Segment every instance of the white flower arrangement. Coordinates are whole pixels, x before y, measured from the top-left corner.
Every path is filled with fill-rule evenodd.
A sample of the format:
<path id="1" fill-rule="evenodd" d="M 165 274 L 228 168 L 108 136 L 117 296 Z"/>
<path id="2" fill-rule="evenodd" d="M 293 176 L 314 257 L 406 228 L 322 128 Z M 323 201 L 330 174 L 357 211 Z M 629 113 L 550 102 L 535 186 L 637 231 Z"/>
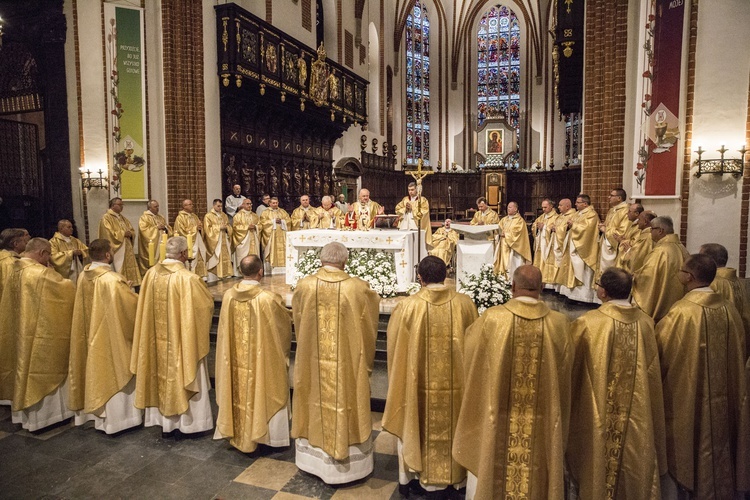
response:
<path id="1" fill-rule="evenodd" d="M 421 284 L 418 282 L 411 282 L 407 287 L 406 291 L 407 295 L 413 295 L 417 293 L 421 290 Z"/>
<path id="2" fill-rule="evenodd" d="M 396 296 L 396 284 L 397 280 L 393 253 L 384 252 L 371 249 L 350 249 L 349 257 L 344 270 L 351 276 L 358 277 L 368 282 L 373 290 L 384 298 Z M 297 282 L 304 277 L 314 274 L 322 265 L 319 257 L 321 248 L 316 248 L 305 251 L 297 261 L 292 288 L 296 287 Z"/>
<path id="3" fill-rule="evenodd" d="M 460 281 L 461 288 L 459 292 L 468 295 L 473 301 L 477 307 L 480 315 L 487 309 L 493 306 L 505 303 L 511 298 L 511 284 L 507 279 L 501 276 L 495 275 L 491 265 L 484 265 L 478 274 L 469 274 L 464 281 Z"/>

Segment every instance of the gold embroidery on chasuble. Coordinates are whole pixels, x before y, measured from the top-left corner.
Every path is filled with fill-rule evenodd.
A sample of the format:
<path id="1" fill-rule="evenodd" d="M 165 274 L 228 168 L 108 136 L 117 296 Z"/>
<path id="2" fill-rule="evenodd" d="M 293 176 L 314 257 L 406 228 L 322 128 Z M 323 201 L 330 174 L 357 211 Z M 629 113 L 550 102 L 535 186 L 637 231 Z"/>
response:
<path id="1" fill-rule="evenodd" d="M 160 397 L 160 406 L 166 401 L 172 401 L 174 395 L 169 392 L 175 384 L 170 384 L 170 380 L 173 376 L 174 370 L 179 369 L 174 364 L 177 356 L 173 353 L 173 349 L 169 333 L 169 292 L 169 283 L 172 273 L 166 272 L 156 272 L 153 277 L 153 317 L 156 346 L 158 393 Z"/>
<path id="2" fill-rule="evenodd" d="M 255 363 L 250 361 L 255 355 L 257 348 L 257 332 L 249 325 L 250 302 L 233 301 L 234 308 L 232 321 L 234 332 L 243 332 L 239 339 L 237 335 L 230 336 L 231 358 L 234 362 L 232 366 L 232 397 L 233 405 L 232 410 L 235 429 L 233 441 L 237 441 L 242 446 L 248 446 L 252 443 L 245 441 L 244 437 L 251 437 L 245 431 L 247 422 L 252 425 L 255 406 L 255 382 L 256 376 Z M 244 332 L 249 332 L 246 336 Z"/>
<path id="3" fill-rule="evenodd" d="M 339 313 L 338 309 L 340 289 L 340 282 L 329 282 L 319 279 L 316 297 L 318 306 L 317 315 L 317 331 L 318 363 L 320 390 L 320 406 L 323 441 L 323 449 L 336 450 L 338 410 L 346 411 L 346 397 L 340 398 L 338 390 L 339 372 L 338 368 L 339 328 Z"/>
<path id="4" fill-rule="evenodd" d="M 538 396 L 537 386 L 542 354 L 543 321 L 526 319 L 515 315 L 513 331 L 510 404 L 505 439 L 506 446 L 505 473 L 500 470 L 495 474 L 496 480 L 505 483 L 504 489 L 501 485 L 496 486 L 495 491 L 505 491 L 505 499 L 525 499 L 531 497 L 533 435 Z M 496 466 L 502 469 L 503 464 L 501 459 Z"/>
<path id="5" fill-rule="evenodd" d="M 423 483 L 436 484 L 452 484 L 457 482 L 453 474 L 453 463 L 451 453 L 453 443 L 454 425 L 453 392 L 460 389 L 454 387 L 453 360 L 452 352 L 453 344 L 452 311 L 450 302 L 442 305 L 428 304 L 428 316 L 429 334 L 425 336 L 427 360 L 424 364 L 423 383 L 425 390 L 419 393 L 426 398 L 426 402 L 421 402 L 420 406 L 426 413 L 420 416 L 421 428 L 424 433 L 422 441 L 422 456 L 426 458 L 420 478 Z M 455 399 L 460 404 L 460 395 Z"/>
<path id="6" fill-rule="evenodd" d="M 634 385 L 635 381 L 638 350 L 638 334 L 637 323 L 626 324 L 615 320 L 615 327 L 609 365 L 608 364 L 605 445 L 606 477 L 607 499 L 617 498 L 617 483 L 621 465 L 623 448 L 627 433 Z"/>
<path id="7" fill-rule="evenodd" d="M 710 446 L 714 471 L 698 469 L 697 473 L 696 484 L 704 486 L 704 490 L 695 492 L 697 498 L 713 494 L 717 498 L 732 498 L 734 494 L 732 475 L 720 471 L 734 470 L 729 444 L 735 440 L 728 435 L 730 427 L 730 409 L 728 405 L 729 396 L 727 391 L 729 382 L 727 375 L 728 357 L 728 341 L 727 336 L 730 326 L 725 307 L 712 308 L 704 307 L 704 324 L 702 330 L 707 353 L 705 370 L 708 376 L 704 378 L 709 386 L 703 388 L 710 397 L 709 406 L 700 418 L 704 420 L 701 426 L 710 429 Z M 703 442 L 700 447 L 703 454 L 708 451 Z M 698 463 L 707 464 L 707 460 L 702 460 Z"/>

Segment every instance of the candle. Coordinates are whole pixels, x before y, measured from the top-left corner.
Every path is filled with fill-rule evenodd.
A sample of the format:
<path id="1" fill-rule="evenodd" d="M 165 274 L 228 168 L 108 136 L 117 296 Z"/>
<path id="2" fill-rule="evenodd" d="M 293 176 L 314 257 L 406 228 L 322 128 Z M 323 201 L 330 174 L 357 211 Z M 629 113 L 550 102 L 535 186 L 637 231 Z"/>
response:
<path id="1" fill-rule="evenodd" d="M 153 266 L 155 262 L 154 254 L 155 250 L 155 246 L 153 240 L 150 240 L 148 244 L 148 257 L 149 267 Z"/>
<path id="2" fill-rule="evenodd" d="M 192 260 L 193 256 L 193 234 L 188 232 L 187 237 L 187 258 Z"/>
<path id="3" fill-rule="evenodd" d="M 166 253 L 167 235 L 163 233 L 161 240 L 159 251 L 159 262 L 163 261 L 165 257 Z"/>

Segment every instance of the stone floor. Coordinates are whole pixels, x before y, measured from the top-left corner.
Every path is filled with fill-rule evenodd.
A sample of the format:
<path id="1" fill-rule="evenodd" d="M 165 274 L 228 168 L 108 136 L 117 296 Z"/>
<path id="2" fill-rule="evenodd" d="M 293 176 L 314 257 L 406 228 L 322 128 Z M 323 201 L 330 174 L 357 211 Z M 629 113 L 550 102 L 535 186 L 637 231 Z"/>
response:
<path id="1" fill-rule="evenodd" d="M 30 433 L 11 423 L 9 407 L 0 406 L 0 499 L 118 498 L 201 499 L 272 499 L 328 498 L 381 499 L 401 498 L 397 488 L 398 468 L 395 437 L 381 429 L 382 413 L 372 412 L 375 453 L 375 470 L 371 476 L 360 481 L 338 487 L 328 486 L 315 477 L 298 470 L 294 464 L 294 447 L 278 449 L 262 447 L 253 454 L 240 453 L 225 441 L 213 441 L 211 432 L 196 436 L 164 436 L 158 427 L 132 429 L 111 437 L 93 429 L 93 422 L 78 428 L 68 421 L 36 433 Z M 563 311 L 573 319 L 594 306 L 571 303 L 552 293 L 545 293 L 543 299 L 554 309 Z M 384 398 L 387 390 L 385 363 L 377 363 L 371 381 L 374 407 L 376 398 Z M 290 301 L 291 292 L 282 277 L 274 276 L 264 283 Z M 227 280 L 209 288 L 217 300 L 238 280 Z M 387 315 L 400 298 L 382 300 L 381 311 Z M 212 389 L 211 396 L 215 417 L 217 412 Z M 423 498 L 413 494 L 410 498 Z"/>

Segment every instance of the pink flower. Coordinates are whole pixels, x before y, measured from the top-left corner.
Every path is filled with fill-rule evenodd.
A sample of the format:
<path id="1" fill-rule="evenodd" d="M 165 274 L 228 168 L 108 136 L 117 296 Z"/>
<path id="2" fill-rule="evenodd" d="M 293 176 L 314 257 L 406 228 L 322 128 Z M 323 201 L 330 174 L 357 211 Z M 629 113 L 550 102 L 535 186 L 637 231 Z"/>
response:
<path id="1" fill-rule="evenodd" d="M 640 163 L 640 161 L 637 165 L 637 170 L 643 170 L 644 168 L 644 167 L 643 163 Z M 637 173 L 636 174 L 637 176 Z"/>
<path id="2" fill-rule="evenodd" d="M 651 14 L 648 17 L 649 22 L 654 21 L 655 19 L 655 15 Z"/>
<path id="3" fill-rule="evenodd" d="M 651 99 L 651 94 L 645 94 L 644 97 L 645 100 L 650 101 Z"/>
<path id="4" fill-rule="evenodd" d="M 651 78 L 652 76 L 651 72 L 647 70 L 641 75 L 645 78 Z"/>

